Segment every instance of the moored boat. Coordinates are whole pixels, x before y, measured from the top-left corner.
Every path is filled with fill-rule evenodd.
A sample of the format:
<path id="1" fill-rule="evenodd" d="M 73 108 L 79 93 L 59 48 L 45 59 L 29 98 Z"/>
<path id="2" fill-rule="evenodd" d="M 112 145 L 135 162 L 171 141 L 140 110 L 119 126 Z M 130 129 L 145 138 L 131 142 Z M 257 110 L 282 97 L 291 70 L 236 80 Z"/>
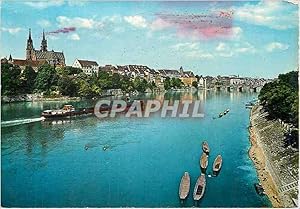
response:
<path id="1" fill-rule="evenodd" d="M 179 196 L 181 200 L 182 200 L 186 199 L 189 193 L 190 187 L 190 177 L 188 172 L 185 172 L 181 179 L 180 185 L 179 188 Z"/>
<path id="2" fill-rule="evenodd" d="M 206 183 L 206 181 L 205 174 L 201 174 L 198 178 L 195 186 L 193 195 L 193 199 L 196 201 L 200 200 L 203 196 L 205 191 Z"/>
<path id="3" fill-rule="evenodd" d="M 206 170 L 206 169 L 208 165 L 208 155 L 204 153 L 201 155 L 200 161 L 200 165 L 201 169 Z"/>
<path id="4" fill-rule="evenodd" d="M 218 155 L 214 161 L 213 166 L 213 172 L 215 173 L 219 172 L 222 166 L 222 156 L 220 155 Z"/>
<path id="5" fill-rule="evenodd" d="M 202 144 L 202 149 L 207 155 L 210 151 L 210 149 L 208 144 L 207 141 L 204 141 Z"/>
<path id="6" fill-rule="evenodd" d="M 220 113 L 219 114 L 219 118 L 220 118 L 225 114 L 222 112 Z"/>

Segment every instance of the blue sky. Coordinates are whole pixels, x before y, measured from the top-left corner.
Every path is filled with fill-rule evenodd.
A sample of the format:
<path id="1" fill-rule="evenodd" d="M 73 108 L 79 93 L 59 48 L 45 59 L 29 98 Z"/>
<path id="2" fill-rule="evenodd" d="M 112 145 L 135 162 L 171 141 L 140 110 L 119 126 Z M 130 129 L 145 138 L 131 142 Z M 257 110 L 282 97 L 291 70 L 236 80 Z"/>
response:
<path id="1" fill-rule="evenodd" d="M 143 64 L 155 69 L 179 69 L 180 65 L 186 70 L 191 70 L 200 75 L 234 75 L 271 78 L 288 71 L 295 70 L 298 65 L 298 5 L 286 2 L 270 0 L 266 1 L 234 2 L 110 2 L 67 1 L 58 0 L 54 1 L 27 2 L 15 1 L 3 1 L 1 5 L 1 57 L 7 56 L 11 53 L 14 58 L 24 58 L 28 29 L 31 28 L 34 45 L 36 49 L 40 49 L 41 33 L 44 28 L 47 36 L 49 50 L 63 51 L 68 65 L 72 64 L 75 58 L 95 60 L 101 65 L 108 64 L 122 65 L 129 64 Z M 59 32 L 64 28 L 71 29 L 68 33 Z"/>

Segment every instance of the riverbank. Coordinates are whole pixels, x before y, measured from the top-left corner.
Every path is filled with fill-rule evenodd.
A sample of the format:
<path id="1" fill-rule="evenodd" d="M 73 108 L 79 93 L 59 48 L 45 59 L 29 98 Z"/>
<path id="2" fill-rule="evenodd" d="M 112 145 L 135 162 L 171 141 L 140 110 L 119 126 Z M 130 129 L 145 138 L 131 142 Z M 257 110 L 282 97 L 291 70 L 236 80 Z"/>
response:
<path id="1" fill-rule="evenodd" d="M 4 103 L 24 102 L 42 101 L 78 101 L 82 99 L 79 97 L 60 96 L 51 97 L 47 97 L 40 94 L 23 94 L 25 95 L 9 96 L 2 96 L 1 98 L 1 102 Z"/>
<path id="2" fill-rule="evenodd" d="M 285 131 L 281 124 L 276 120 L 271 120 L 267 119 L 268 114 L 262 110 L 262 106 L 254 106 L 251 111 L 250 116 L 250 125 L 249 129 L 250 135 L 251 147 L 249 151 L 249 155 L 255 165 L 260 182 L 273 206 L 274 207 L 295 207 L 295 205 L 291 198 L 297 199 L 298 191 L 297 183 L 298 177 L 298 161 L 295 163 L 294 157 L 298 156 L 298 151 L 294 150 L 290 147 L 284 147 L 284 135 Z"/>

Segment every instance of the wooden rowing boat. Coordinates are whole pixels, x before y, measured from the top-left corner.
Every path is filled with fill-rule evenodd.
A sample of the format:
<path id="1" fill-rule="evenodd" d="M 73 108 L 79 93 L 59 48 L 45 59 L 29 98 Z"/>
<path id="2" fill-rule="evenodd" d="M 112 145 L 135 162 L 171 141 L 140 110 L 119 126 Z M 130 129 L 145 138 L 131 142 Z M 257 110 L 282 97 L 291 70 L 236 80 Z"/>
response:
<path id="1" fill-rule="evenodd" d="M 190 187 L 190 177 L 188 172 L 185 172 L 181 179 L 180 185 L 179 188 L 179 196 L 181 200 L 182 200 L 186 199 L 189 193 Z"/>
<path id="2" fill-rule="evenodd" d="M 222 156 L 220 155 L 218 155 L 214 161 L 213 166 L 213 172 L 219 172 L 222 166 Z"/>
<path id="3" fill-rule="evenodd" d="M 208 158 L 207 154 L 203 153 L 202 154 L 200 160 L 200 167 L 204 170 L 207 168 L 208 164 Z"/>
<path id="4" fill-rule="evenodd" d="M 198 179 L 195 186 L 193 195 L 193 199 L 196 201 L 200 200 L 203 196 L 205 191 L 206 183 L 205 174 L 201 174 L 198 178 Z"/>
<path id="5" fill-rule="evenodd" d="M 202 149 L 207 155 L 210 151 L 210 149 L 208 144 L 207 141 L 204 141 L 202 144 Z"/>

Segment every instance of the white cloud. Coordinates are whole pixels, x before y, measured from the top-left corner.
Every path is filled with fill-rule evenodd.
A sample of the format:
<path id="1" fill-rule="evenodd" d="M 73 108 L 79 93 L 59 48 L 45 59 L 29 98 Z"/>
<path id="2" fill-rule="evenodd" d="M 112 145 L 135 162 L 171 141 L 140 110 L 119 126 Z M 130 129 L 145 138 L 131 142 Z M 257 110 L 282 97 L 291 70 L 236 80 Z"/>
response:
<path id="1" fill-rule="evenodd" d="M 139 28 L 143 28 L 147 27 L 147 22 L 145 18 L 139 15 L 134 15 L 136 16 L 124 16 L 124 20 L 133 26 Z"/>
<path id="2" fill-rule="evenodd" d="M 69 0 L 68 3 L 70 6 L 82 6 L 87 2 L 84 0 Z"/>
<path id="3" fill-rule="evenodd" d="M 225 43 L 221 42 L 220 42 L 216 48 L 216 51 L 223 51 L 228 50 L 228 47 Z"/>
<path id="4" fill-rule="evenodd" d="M 59 16 L 55 19 L 58 21 L 60 27 L 68 27 L 72 26 L 78 28 L 85 28 L 90 29 L 97 25 L 98 27 L 99 25 L 93 19 L 83 18 L 79 17 L 69 18 L 65 16 Z"/>
<path id="5" fill-rule="evenodd" d="M 38 25 L 44 28 L 48 27 L 52 26 L 51 25 L 50 21 L 43 19 L 39 20 L 37 22 Z"/>
<path id="6" fill-rule="evenodd" d="M 78 34 L 76 33 L 74 33 L 70 35 L 69 34 L 68 39 L 77 41 L 81 39 L 80 38 Z"/>
<path id="7" fill-rule="evenodd" d="M 51 40 L 58 40 L 60 38 L 58 36 L 50 35 L 48 35 L 47 38 Z"/>
<path id="8" fill-rule="evenodd" d="M 178 51 L 183 51 L 188 49 L 189 50 L 198 50 L 199 48 L 199 43 L 195 43 L 188 42 L 184 43 L 179 43 L 172 46 L 170 47 Z"/>
<path id="9" fill-rule="evenodd" d="M 247 42 L 238 42 L 240 43 L 236 43 L 235 46 L 235 52 L 238 53 L 255 53 L 256 51 L 255 47 L 249 43 Z"/>
<path id="10" fill-rule="evenodd" d="M 188 57 L 193 58 L 206 59 L 210 59 L 214 57 L 212 54 L 206 52 L 200 51 L 189 51 L 191 52 L 187 52 L 184 54 Z"/>
<path id="11" fill-rule="evenodd" d="M 22 29 L 23 31 L 23 29 L 19 27 L 13 28 L 2 27 L 1 29 L 3 32 L 7 32 L 13 35 L 21 31 Z"/>
<path id="12" fill-rule="evenodd" d="M 49 1 L 37 1 L 25 2 L 23 3 L 34 8 L 39 9 L 43 9 L 54 6 L 60 6 L 64 4 L 64 0 L 49 0 L 51 1 L 47 0 Z"/>
<path id="13" fill-rule="evenodd" d="M 289 45 L 278 42 L 272 42 L 265 46 L 265 48 L 268 52 L 279 51 L 283 51 L 288 49 L 289 47 Z"/>
<path id="14" fill-rule="evenodd" d="M 238 54 L 245 53 L 252 54 L 256 52 L 254 46 L 247 42 L 242 42 L 234 43 L 227 44 L 223 42 L 221 42 L 216 46 L 215 51 L 217 52 L 216 55 L 223 57 L 231 57 Z"/>
<path id="15" fill-rule="evenodd" d="M 243 31 L 242 28 L 238 27 L 232 27 L 232 34 L 231 39 L 240 39 L 241 35 Z"/>
<path id="16" fill-rule="evenodd" d="M 206 52 L 200 48 L 200 44 L 195 42 L 196 43 L 189 42 L 185 42 L 187 43 L 179 43 L 171 46 L 170 48 L 174 50 L 184 56 L 189 58 L 196 59 L 210 59 L 214 57 L 211 53 L 207 52 Z"/>
<path id="17" fill-rule="evenodd" d="M 298 19 L 297 12 L 294 7 L 295 6 L 279 1 L 262 1 L 256 4 L 246 4 L 241 7 L 236 7 L 234 12 L 235 16 L 238 20 L 257 25 L 265 26 L 273 29 L 282 30 L 293 28 L 297 27 L 298 23 L 297 21 Z"/>

